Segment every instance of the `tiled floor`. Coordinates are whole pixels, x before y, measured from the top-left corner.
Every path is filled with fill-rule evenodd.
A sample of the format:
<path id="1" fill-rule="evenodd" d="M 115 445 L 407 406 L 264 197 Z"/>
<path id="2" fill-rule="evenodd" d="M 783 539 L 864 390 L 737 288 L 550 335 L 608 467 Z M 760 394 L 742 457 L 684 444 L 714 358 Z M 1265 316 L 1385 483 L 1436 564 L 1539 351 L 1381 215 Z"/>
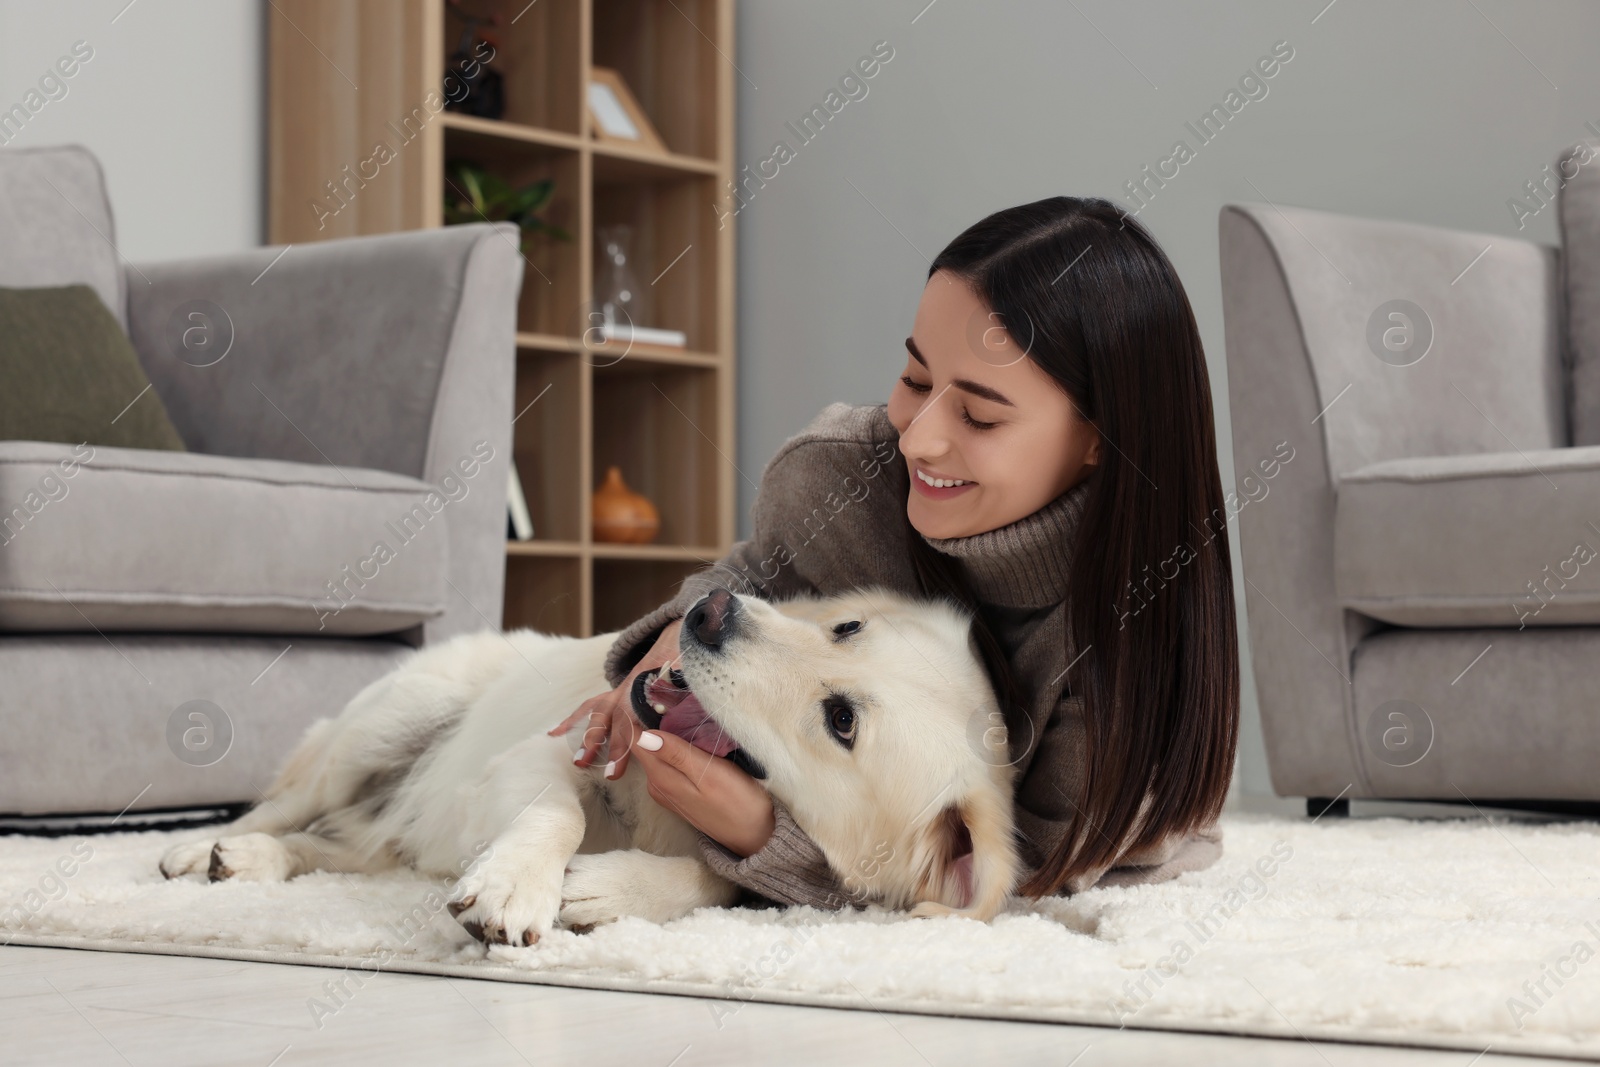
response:
<path id="1" fill-rule="evenodd" d="M 1317 1041 L 1258 1039 L 850 1011 L 391 974 L 369 975 L 335 995 L 326 987 L 343 973 L 327 969 L 206 959 L 9 946 L 0 949 L 0 1062 L 8 1064 L 219 1065 L 274 1067 L 331 1063 L 518 1065 L 626 1063 L 635 1067 L 689 1067 L 706 1064 L 872 1064 L 876 1067 L 1034 1063 L 1076 1067 L 1147 1064 L 1363 1067 L 1376 1064 L 1433 1067 L 1549 1062 L 1469 1053 L 1408 1050 Z"/>

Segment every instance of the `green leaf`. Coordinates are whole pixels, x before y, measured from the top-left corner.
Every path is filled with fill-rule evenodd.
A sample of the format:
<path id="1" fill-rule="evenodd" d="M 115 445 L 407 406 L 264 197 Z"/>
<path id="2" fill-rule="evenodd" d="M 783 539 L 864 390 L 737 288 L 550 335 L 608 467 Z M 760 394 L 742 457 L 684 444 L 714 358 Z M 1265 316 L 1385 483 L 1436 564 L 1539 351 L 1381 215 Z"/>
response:
<path id="1" fill-rule="evenodd" d="M 571 241 L 571 235 L 563 228 L 546 224 L 537 214 L 552 202 L 556 183 L 550 179 L 541 179 L 520 187 L 514 187 L 497 174 L 475 164 L 456 161 L 448 166 L 443 215 L 447 226 L 484 220 L 493 221 L 510 221 L 522 228 L 525 245 L 530 235 L 545 233 L 558 240 Z"/>
<path id="2" fill-rule="evenodd" d="M 468 196 L 468 206 L 477 211 L 482 211 L 485 206 L 481 177 L 478 172 L 468 169 L 464 169 L 461 176 Z"/>
<path id="3" fill-rule="evenodd" d="M 513 195 L 507 204 L 508 215 L 529 215 L 538 210 L 550 200 L 553 194 L 553 181 L 547 179 L 536 182 Z"/>

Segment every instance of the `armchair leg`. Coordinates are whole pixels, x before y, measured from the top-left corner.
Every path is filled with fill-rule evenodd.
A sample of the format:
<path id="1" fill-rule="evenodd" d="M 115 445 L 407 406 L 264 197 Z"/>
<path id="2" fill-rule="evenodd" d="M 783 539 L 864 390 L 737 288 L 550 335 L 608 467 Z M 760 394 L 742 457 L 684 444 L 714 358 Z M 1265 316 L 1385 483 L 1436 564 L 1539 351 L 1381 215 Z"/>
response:
<path id="1" fill-rule="evenodd" d="M 1308 797 L 1306 802 L 1308 818 L 1314 819 L 1325 814 L 1337 817 L 1349 817 L 1349 798 Z"/>

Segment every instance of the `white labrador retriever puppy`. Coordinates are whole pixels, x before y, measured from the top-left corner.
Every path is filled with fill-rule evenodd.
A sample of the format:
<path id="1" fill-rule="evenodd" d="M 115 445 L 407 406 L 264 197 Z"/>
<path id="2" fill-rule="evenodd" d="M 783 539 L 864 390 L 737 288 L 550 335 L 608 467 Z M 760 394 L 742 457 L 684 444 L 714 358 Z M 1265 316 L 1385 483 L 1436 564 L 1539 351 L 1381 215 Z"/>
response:
<path id="1" fill-rule="evenodd" d="M 605 781 L 601 760 L 584 769 L 571 763 L 579 730 L 558 738 L 545 733 L 582 701 L 607 689 L 601 666 L 615 634 L 577 639 L 520 631 L 464 635 L 418 653 L 357 695 L 338 717 L 313 723 L 262 802 L 212 838 L 173 847 L 159 864 L 164 875 L 275 881 L 310 871 L 375 872 L 403 865 L 454 882 L 450 909 L 469 932 L 485 942 L 533 945 L 557 923 L 579 930 L 631 914 L 662 923 L 704 906 L 729 906 L 738 890 L 702 864 L 692 826 L 653 801 L 636 760 L 619 781 Z M 954 913 L 987 920 L 997 912 L 1018 874 L 1011 806 L 1013 770 L 1004 725 L 971 638 L 969 618 L 948 604 L 915 601 L 881 590 L 773 603 L 716 589 L 693 606 L 681 627 L 679 667 L 637 676 L 631 706 L 646 726 L 676 733 L 714 755 L 726 755 L 765 784 L 821 848 L 852 896 L 922 916 Z"/>

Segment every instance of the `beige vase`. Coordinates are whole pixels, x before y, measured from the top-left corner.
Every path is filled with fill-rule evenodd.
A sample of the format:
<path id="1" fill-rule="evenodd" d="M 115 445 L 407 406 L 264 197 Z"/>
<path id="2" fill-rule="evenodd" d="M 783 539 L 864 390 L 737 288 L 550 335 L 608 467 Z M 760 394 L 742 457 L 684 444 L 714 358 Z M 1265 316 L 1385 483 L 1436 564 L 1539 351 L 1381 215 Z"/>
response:
<path id="1" fill-rule="evenodd" d="M 610 466 L 604 481 L 594 492 L 592 500 L 593 539 L 597 542 L 643 544 L 652 541 L 660 530 L 660 521 L 657 509 L 649 499 L 627 488 L 618 466 Z"/>

